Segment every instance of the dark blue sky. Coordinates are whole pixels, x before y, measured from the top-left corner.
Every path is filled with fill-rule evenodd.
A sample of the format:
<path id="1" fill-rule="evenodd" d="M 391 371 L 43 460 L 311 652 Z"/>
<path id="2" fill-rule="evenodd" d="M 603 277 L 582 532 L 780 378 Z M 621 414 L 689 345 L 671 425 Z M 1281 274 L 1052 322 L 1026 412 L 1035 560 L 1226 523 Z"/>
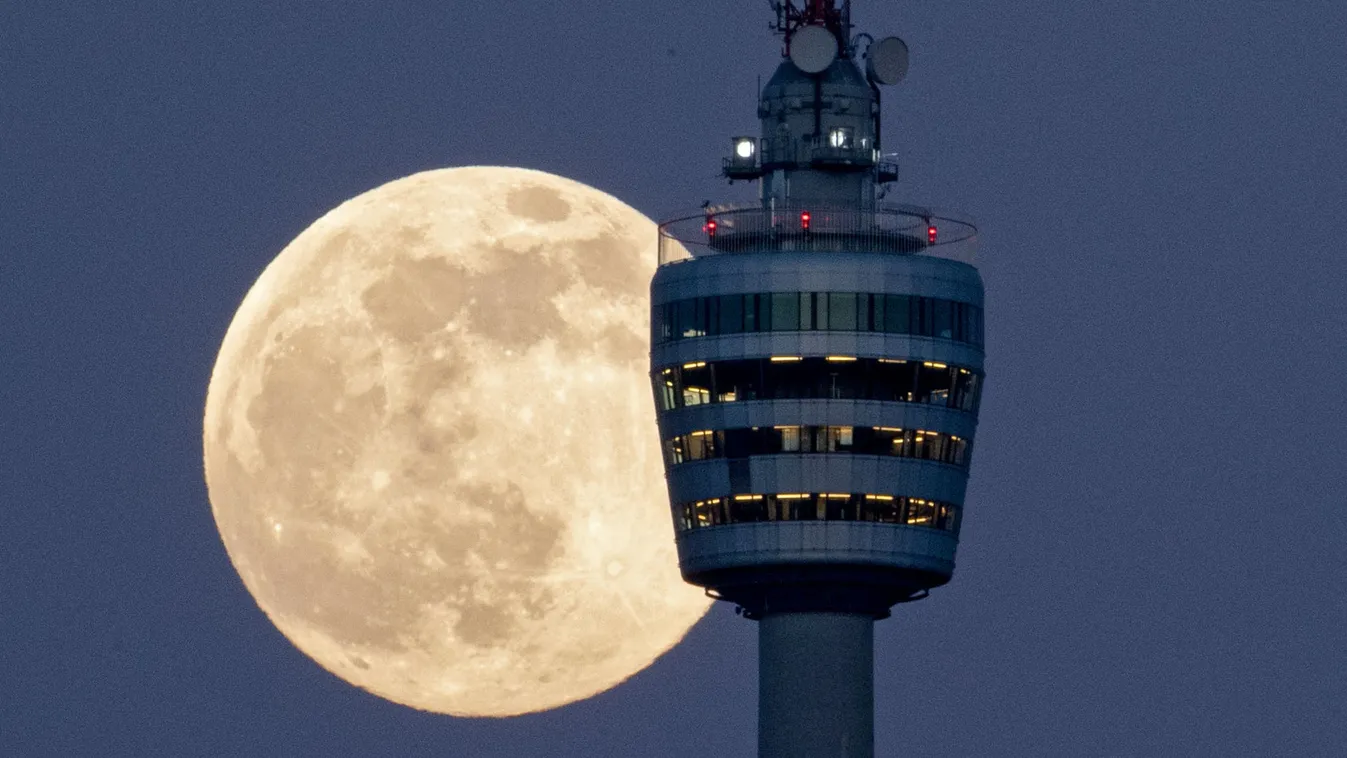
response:
<path id="1" fill-rule="evenodd" d="M 262 616 L 232 569 L 213 525 L 200 465 L 200 417 L 214 355 L 240 299 L 268 261 L 314 219 L 346 198 L 416 170 L 466 164 L 516 165 L 551 171 L 600 187 L 655 217 L 744 193 L 715 179 L 729 135 L 756 131 L 754 85 L 777 61 L 766 3 L 171 2 L 148 1 L 0 5 L 0 756 L 748 756 L 755 746 L 756 628 L 720 606 L 675 650 L 618 690 L 555 712 L 502 721 L 461 720 L 415 712 L 351 688 L 300 655 Z M 856 2 L 861 30 L 904 35 L 914 52 L 910 78 L 886 98 L 886 147 L 901 152 L 905 177 L 892 199 L 961 209 L 981 222 L 987 295 L 988 379 L 955 581 L 877 628 L 877 746 L 881 756 L 1340 755 L 1347 740 L 1347 401 L 1347 261 L 1347 5 L 1335 2 Z"/>

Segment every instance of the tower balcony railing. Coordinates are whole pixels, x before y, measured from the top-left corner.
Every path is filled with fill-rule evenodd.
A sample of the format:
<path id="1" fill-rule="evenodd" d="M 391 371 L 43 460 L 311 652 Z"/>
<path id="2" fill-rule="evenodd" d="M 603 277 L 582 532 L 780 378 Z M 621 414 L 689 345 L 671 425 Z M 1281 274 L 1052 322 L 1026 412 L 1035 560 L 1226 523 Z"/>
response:
<path id="1" fill-rule="evenodd" d="M 771 137 L 760 140 L 761 163 L 765 166 L 796 165 L 809 162 L 808 142 L 788 137 Z"/>
<path id="2" fill-rule="evenodd" d="M 866 136 L 854 141 L 847 139 L 807 139 L 773 138 L 760 140 L 750 155 L 732 155 L 723 159 L 722 174 L 733 180 L 753 180 L 772 170 L 783 168 L 796 169 L 808 166 L 823 170 L 852 170 L 872 168 L 877 171 L 876 182 L 882 184 L 897 181 L 898 167 L 895 154 L 882 154 L 870 145 L 870 139 Z"/>
<path id="3" fill-rule="evenodd" d="M 863 136 L 854 138 L 848 133 L 817 137 L 775 137 L 762 139 L 759 144 L 760 154 L 760 165 L 764 167 L 798 167 L 810 165 L 825 167 L 829 166 L 868 167 L 880 162 L 881 158 L 871 144 L 871 138 Z"/>
<path id="4" fill-rule="evenodd" d="M 821 140 L 811 140 L 809 146 L 810 165 L 821 168 L 838 167 L 870 167 L 876 164 L 878 158 L 877 151 L 872 148 L 848 142 L 837 144 Z"/>
<path id="5" fill-rule="evenodd" d="M 835 208 L 802 205 L 768 208 L 756 205 L 740 207 L 711 207 L 698 213 L 669 220 L 659 224 L 658 256 L 660 266 L 711 255 L 774 252 L 858 252 L 906 255 L 929 255 L 972 264 L 977 245 L 977 229 L 971 222 L 944 212 L 916 206 L 888 205 L 871 209 Z"/>

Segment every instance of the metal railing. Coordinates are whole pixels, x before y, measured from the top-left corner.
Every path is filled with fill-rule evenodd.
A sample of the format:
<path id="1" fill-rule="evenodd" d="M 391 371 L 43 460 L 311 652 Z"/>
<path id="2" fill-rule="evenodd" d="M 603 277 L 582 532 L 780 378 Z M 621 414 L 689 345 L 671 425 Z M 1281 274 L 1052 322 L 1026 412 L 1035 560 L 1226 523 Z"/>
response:
<path id="1" fill-rule="evenodd" d="M 793 164 L 801 166 L 813 164 L 842 164 L 860 166 L 873 166 L 879 158 L 866 136 L 843 144 L 830 144 L 827 137 L 772 137 L 760 140 L 759 150 L 761 165 Z"/>
<path id="2" fill-rule="evenodd" d="M 972 263 L 977 245 L 977 228 L 970 222 L 939 211 L 913 206 L 884 206 L 869 210 L 801 206 L 768 208 L 755 205 L 748 207 L 720 207 L 669 220 L 659 225 L 658 261 L 661 266 L 708 255 L 795 251 L 818 252 L 862 252 L 882 254 L 929 255 Z"/>
<path id="3" fill-rule="evenodd" d="M 880 154 L 878 150 L 871 147 L 869 137 L 863 137 L 857 141 L 833 146 L 818 138 L 768 138 L 759 140 L 754 154 L 747 158 L 734 155 L 722 159 L 722 173 L 732 178 L 749 179 L 757 178 L 773 168 L 789 167 L 797 169 L 808 166 L 825 170 L 872 168 L 877 170 L 877 180 L 881 183 L 895 181 L 898 175 L 898 166 L 895 154 Z"/>

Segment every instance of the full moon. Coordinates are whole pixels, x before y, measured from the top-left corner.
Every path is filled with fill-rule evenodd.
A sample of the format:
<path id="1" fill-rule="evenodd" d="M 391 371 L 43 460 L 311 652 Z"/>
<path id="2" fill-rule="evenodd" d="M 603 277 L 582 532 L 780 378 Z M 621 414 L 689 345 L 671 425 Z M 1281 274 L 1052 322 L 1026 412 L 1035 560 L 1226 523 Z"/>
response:
<path id="1" fill-rule="evenodd" d="M 348 200 L 315 222 L 279 254 L 250 289 L 227 331 L 210 382 L 204 417 L 204 464 L 212 511 L 229 557 L 261 609 L 290 641 L 328 671 L 357 686 L 406 706 L 461 716 L 508 716 L 554 708 L 611 689 L 669 650 L 706 611 L 710 601 L 679 578 L 648 380 L 648 281 L 655 267 L 655 227 L 647 217 L 603 192 L 560 177 L 520 168 L 473 167 L 420 172 Z"/>

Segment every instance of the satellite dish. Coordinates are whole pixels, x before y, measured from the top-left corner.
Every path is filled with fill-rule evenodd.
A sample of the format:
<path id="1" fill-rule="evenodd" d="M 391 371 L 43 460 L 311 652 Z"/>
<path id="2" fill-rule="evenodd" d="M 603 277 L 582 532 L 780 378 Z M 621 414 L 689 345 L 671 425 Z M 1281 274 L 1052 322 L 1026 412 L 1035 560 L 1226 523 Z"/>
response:
<path id="1" fill-rule="evenodd" d="M 867 75 L 873 81 L 886 85 L 898 84 L 906 75 L 909 65 L 909 48 L 899 37 L 887 37 L 871 44 L 867 51 Z"/>
<path id="2" fill-rule="evenodd" d="M 823 26 L 815 25 L 807 25 L 794 32 L 790 39 L 790 58 L 796 67 L 808 74 L 817 74 L 826 70 L 838 57 L 838 42 L 833 33 Z"/>

